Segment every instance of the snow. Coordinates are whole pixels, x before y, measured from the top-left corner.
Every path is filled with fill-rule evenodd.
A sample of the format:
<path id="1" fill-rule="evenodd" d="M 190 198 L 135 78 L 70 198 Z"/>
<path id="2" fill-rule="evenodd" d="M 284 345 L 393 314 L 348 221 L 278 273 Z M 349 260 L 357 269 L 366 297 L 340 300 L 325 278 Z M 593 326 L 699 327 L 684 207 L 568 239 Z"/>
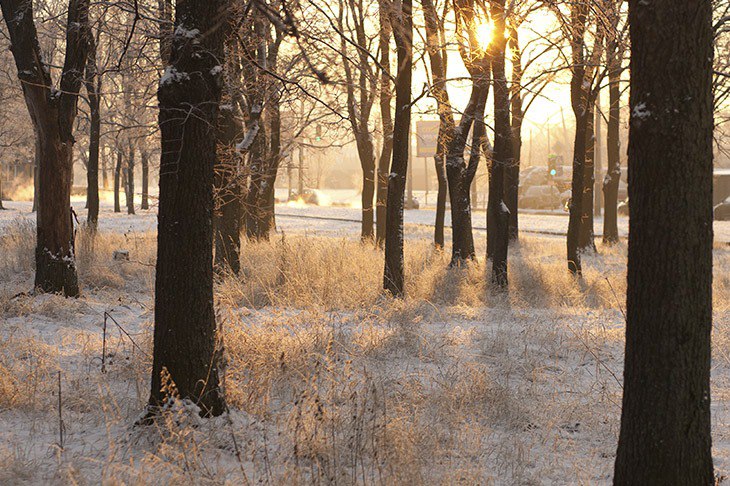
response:
<path id="1" fill-rule="evenodd" d="M 632 111 L 632 117 L 640 120 L 644 120 L 651 117 L 651 112 L 648 110 L 645 102 L 638 102 L 634 107 Z"/>
<path id="2" fill-rule="evenodd" d="M 179 71 L 173 66 L 167 66 L 159 82 L 159 86 L 164 86 L 173 83 L 177 83 L 189 80 L 190 78 L 188 73 Z"/>

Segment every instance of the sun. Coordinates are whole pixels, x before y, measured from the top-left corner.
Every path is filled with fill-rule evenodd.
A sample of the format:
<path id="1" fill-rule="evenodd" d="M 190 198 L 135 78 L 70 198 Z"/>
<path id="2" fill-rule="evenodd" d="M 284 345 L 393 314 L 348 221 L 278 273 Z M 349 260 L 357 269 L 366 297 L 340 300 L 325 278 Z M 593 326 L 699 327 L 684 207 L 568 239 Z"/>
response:
<path id="1" fill-rule="evenodd" d="M 480 45 L 484 49 L 486 49 L 492 41 L 494 32 L 494 28 L 492 23 L 488 21 L 484 21 L 476 25 L 476 33 L 477 39 Z"/>

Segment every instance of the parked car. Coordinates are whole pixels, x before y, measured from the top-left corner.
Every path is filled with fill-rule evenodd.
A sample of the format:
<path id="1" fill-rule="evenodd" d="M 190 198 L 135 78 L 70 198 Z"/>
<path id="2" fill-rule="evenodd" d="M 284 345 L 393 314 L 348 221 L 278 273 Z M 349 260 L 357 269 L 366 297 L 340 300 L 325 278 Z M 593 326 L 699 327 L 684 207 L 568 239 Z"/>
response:
<path id="1" fill-rule="evenodd" d="M 730 197 L 718 204 L 714 207 L 713 212 L 714 220 L 719 221 L 730 221 Z"/>
<path id="2" fill-rule="evenodd" d="M 534 185 L 526 188 L 519 200 L 519 207 L 529 209 L 555 209 L 560 207 L 561 201 L 561 193 L 555 186 L 547 185 Z"/>

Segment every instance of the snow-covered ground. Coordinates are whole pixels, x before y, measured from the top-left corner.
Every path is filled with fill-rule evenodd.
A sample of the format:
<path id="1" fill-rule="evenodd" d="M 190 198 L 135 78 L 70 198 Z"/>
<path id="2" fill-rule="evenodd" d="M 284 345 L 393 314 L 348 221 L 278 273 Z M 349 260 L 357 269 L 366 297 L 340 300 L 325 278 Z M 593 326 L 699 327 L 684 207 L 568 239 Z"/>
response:
<path id="1" fill-rule="evenodd" d="M 131 216 L 102 207 L 100 231 L 93 243 L 81 232 L 77 242 L 79 275 L 84 294 L 78 299 L 26 294 L 32 285 L 33 217 L 28 203 L 4 203 L 10 210 L 0 212 L 0 411 L 0 484 L 505 484 L 611 484 L 620 414 L 626 243 L 608 249 L 599 243 L 599 254 L 585 256 L 583 281 L 574 281 L 565 270 L 563 237 L 526 231 L 518 248 L 510 251 L 510 295 L 495 294 L 488 288 L 483 261 L 464 269 L 447 269 L 448 256 L 431 248 L 433 210 L 406 211 L 406 299 L 397 302 L 381 296 L 382 252 L 359 242 L 358 208 L 277 206 L 277 226 L 285 233 L 270 243 L 244 244 L 241 277 L 228 278 L 216 284 L 216 305 L 227 354 L 225 387 L 231 414 L 203 421 L 183 405 L 172 409 L 155 427 L 134 427 L 147 401 L 154 302 L 155 210 Z M 713 453 L 718 476 L 730 475 L 730 248 L 719 244 L 715 251 L 714 313 L 712 378 Z M 566 216 L 521 214 L 522 230 L 560 233 L 565 230 Z M 714 224 L 718 241 L 730 241 L 728 223 Z M 112 261 L 113 249 L 130 249 L 130 262 Z M 82 201 L 73 203 L 80 220 L 86 217 Z M 483 228 L 484 212 L 475 212 L 475 226 Z M 479 256 L 484 254 L 484 238 L 477 238 Z"/>
<path id="2" fill-rule="evenodd" d="M 276 206 L 277 220 L 277 230 L 286 233 L 304 233 L 323 236 L 356 236 L 360 230 L 361 209 L 354 207 L 330 206 L 317 206 L 292 203 L 283 203 Z M 125 207 L 121 213 L 113 213 L 113 206 L 107 203 L 102 203 L 98 227 L 103 231 L 112 231 L 120 233 L 156 231 L 156 215 L 155 208 L 145 211 L 137 209 L 135 215 L 127 215 Z M 527 211 L 520 211 L 520 230 L 528 234 L 535 234 L 561 236 L 566 233 L 568 221 L 567 214 L 559 212 L 553 213 Z M 34 221 L 35 215 L 31 211 L 32 205 L 28 202 L 4 202 L 7 211 L 0 211 L 0 231 L 11 222 L 19 218 Z M 415 210 L 405 210 L 405 225 L 422 226 L 421 230 L 425 235 L 435 222 L 435 210 L 431 208 Z M 730 243 L 730 221 L 714 221 L 715 242 Z M 486 230 L 486 212 L 478 210 L 473 212 L 473 224 L 475 232 L 483 234 Z M 330 201 L 344 203 L 350 201 L 358 194 L 353 191 L 333 191 Z M 84 221 L 86 216 L 83 199 L 79 198 L 71 202 L 80 221 Z M 628 218 L 619 216 L 619 234 L 625 238 L 628 234 Z M 603 217 L 596 217 L 594 224 L 596 235 L 602 235 Z M 450 227 L 451 221 L 448 209 L 446 215 L 446 226 Z"/>

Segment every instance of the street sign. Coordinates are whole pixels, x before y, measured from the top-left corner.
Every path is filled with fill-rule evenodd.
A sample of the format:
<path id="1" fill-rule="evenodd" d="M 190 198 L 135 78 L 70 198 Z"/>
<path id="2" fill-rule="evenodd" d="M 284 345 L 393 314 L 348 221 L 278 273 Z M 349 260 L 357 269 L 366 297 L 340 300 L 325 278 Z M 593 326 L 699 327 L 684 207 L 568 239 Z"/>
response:
<path id="1" fill-rule="evenodd" d="M 416 121 L 416 138 L 417 144 L 416 157 L 433 157 L 436 155 L 439 126 L 439 120 L 432 121 Z"/>

